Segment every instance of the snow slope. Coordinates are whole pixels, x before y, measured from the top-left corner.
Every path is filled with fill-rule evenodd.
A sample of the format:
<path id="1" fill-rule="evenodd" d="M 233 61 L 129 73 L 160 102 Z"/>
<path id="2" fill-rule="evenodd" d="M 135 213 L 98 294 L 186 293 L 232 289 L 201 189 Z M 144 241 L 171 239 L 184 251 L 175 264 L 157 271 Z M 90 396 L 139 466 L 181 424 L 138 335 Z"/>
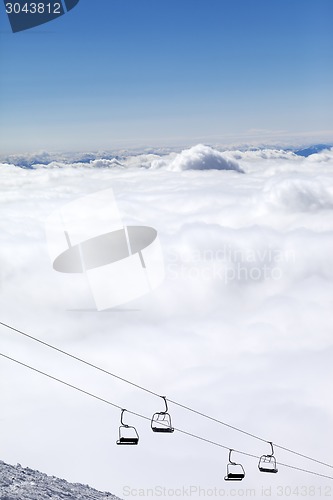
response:
<path id="1" fill-rule="evenodd" d="M 0 500 L 12 500 L 16 499 L 25 500 L 53 500 L 68 499 L 83 500 L 88 499 L 93 500 L 116 500 L 119 498 L 109 493 L 105 492 L 103 493 L 91 488 L 87 485 L 83 485 L 78 483 L 72 484 L 62 479 L 48 476 L 45 474 L 28 468 L 24 468 L 19 464 L 13 466 L 0 461 Z"/>

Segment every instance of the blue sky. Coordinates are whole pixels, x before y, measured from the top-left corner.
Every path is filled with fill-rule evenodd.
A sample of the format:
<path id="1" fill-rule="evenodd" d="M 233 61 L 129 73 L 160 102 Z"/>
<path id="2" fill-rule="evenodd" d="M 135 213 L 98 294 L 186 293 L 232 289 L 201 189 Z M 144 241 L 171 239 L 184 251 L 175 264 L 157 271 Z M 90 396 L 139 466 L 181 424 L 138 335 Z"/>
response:
<path id="1" fill-rule="evenodd" d="M 327 0 L 80 0 L 78 6 L 61 18 L 28 31 L 12 34 L 2 3 L 1 8 L 0 42 L 1 72 L 0 80 L 1 148 L 4 153 L 24 151 L 110 149 L 121 146 L 188 144 L 201 141 L 218 143 L 241 142 L 297 137 L 320 140 L 328 137 L 333 129 L 332 108 L 333 69 L 332 65 L 333 43 L 333 1 Z"/>

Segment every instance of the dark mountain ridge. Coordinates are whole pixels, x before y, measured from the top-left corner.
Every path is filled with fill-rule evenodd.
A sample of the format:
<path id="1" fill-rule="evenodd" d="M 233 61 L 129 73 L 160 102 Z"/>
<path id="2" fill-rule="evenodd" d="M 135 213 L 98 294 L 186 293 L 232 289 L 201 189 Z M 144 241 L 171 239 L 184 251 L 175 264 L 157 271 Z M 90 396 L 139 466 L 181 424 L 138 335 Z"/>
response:
<path id="1" fill-rule="evenodd" d="M 13 466 L 0 461 L 0 500 L 60 500 L 64 499 L 87 500 L 120 500 L 119 498 L 107 492 L 100 492 L 86 485 L 75 483 L 69 483 L 63 479 L 60 479 L 29 468 L 24 468 L 19 464 Z"/>

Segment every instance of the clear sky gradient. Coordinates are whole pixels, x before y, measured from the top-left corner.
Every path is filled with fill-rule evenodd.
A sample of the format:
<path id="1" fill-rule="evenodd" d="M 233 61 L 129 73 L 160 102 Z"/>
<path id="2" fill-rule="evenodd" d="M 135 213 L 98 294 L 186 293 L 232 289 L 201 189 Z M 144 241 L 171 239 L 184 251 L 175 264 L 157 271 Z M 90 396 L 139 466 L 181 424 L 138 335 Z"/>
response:
<path id="1" fill-rule="evenodd" d="M 169 145 L 202 141 L 221 143 L 274 140 L 280 138 L 307 137 L 319 140 L 329 137 L 333 126 L 333 29 L 333 0 L 80 0 L 78 6 L 62 17 L 45 25 L 13 35 L 2 2 L 0 6 L 1 73 L 0 77 L 1 149 L 4 153 L 44 150 L 66 150 L 111 149 L 118 146 Z"/>

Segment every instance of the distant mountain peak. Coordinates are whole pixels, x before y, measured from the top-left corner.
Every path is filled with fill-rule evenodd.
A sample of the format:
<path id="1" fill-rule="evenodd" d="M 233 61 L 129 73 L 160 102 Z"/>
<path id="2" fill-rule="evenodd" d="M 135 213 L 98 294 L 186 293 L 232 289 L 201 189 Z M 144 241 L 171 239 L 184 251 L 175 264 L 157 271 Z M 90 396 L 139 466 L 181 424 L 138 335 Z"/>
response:
<path id="1" fill-rule="evenodd" d="M 326 149 L 330 149 L 332 146 L 332 144 L 316 144 L 294 151 L 297 155 L 305 157 L 311 156 L 310 155 L 318 153 Z"/>

